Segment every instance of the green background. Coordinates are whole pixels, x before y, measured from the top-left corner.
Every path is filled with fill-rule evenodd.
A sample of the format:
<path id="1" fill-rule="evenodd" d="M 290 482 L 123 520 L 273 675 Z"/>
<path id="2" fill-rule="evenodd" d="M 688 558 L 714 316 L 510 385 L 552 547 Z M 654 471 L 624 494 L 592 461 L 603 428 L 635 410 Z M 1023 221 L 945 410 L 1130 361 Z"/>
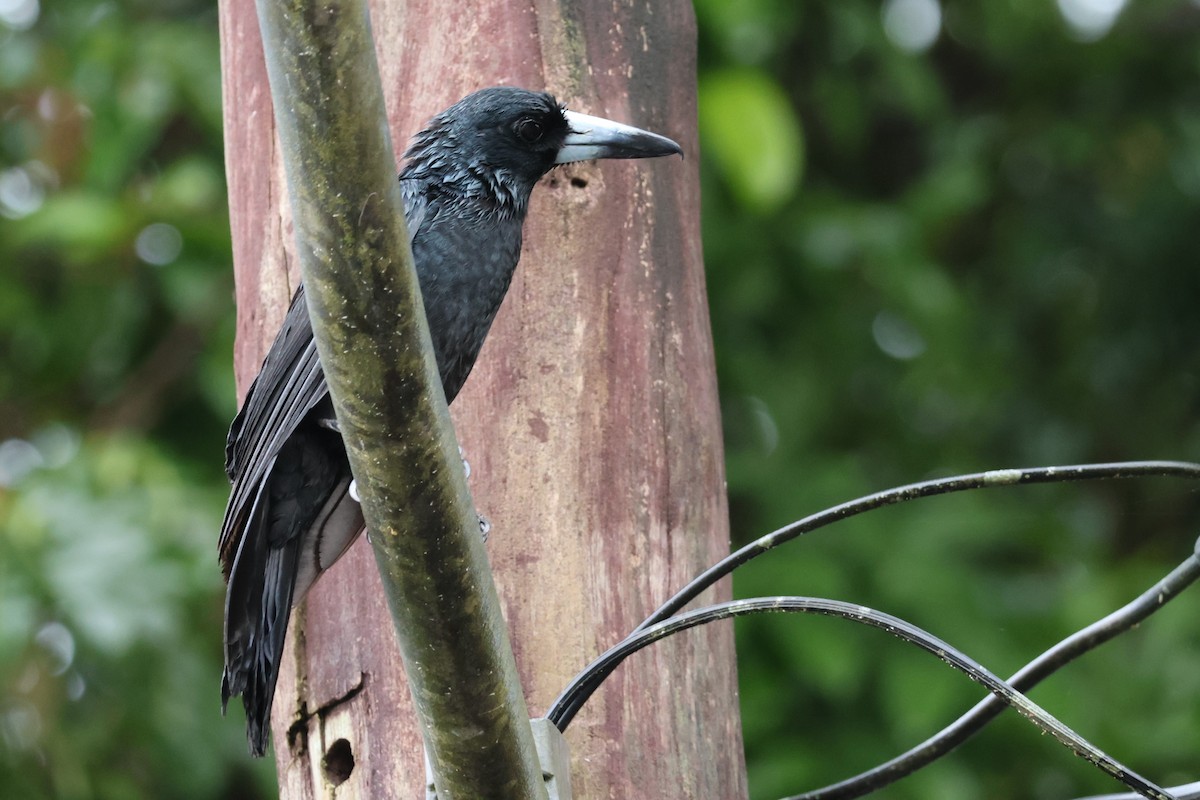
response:
<path id="1" fill-rule="evenodd" d="M 722 394 L 734 538 L 740 543 L 830 504 L 899 483 L 993 467 L 1142 458 L 1195 458 L 1200 451 L 1200 356 L 1195 333 L 1200 282 L 1200 3 L 1183 0 L 961 0 L 700 0 L 698 7 L 705 251 Z M 0 798 L 259 798 L 273 795 L 272 765 L 247 758 L 240 711 L 219 717 L 221 583 L 213 549 L 226 489 L 220 468 L 225 427 L 234 410 L 232 277 L 221 143 L 220 77 L 214 5 L 196 0 L 96 2 L 0 1 Z M 1164 480 L 995 490 L 888 509 L 796 542 L 738 573 L 738 595 L 809 594 L 861 602 L 899 615 L 946 638 L 1002 675 L 1145 589 L 1192 550 L 1197 503 L 1190 485 Z M 878 633 L 833 620 L 775 616 L 739 623 L 739 666 L 752 797 L 775 798 L 846 777 L 929 735 L 980 696 L 965 678 Z M 1200 652 L 1195 595 L 1188 594 L 1135 631 L 1052 679 L 1032 697 L 1129 766 L 1165 784 L 1200 779 Z M 1064 798 L 1116 789 L 1115 785 L 1010 713 L 953 756 L 881 794 L 890 798 Z"/>

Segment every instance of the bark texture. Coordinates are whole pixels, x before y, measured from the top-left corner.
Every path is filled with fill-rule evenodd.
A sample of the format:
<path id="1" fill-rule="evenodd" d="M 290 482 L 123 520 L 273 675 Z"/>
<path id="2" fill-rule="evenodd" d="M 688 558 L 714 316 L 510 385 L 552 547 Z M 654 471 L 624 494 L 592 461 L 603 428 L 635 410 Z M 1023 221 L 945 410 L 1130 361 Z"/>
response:
<path id="1" fill-rule="evenodd" d="M 534 191 L 521 266 L 474 373 L 452 411 L 470 465 L 476 505 L 494 524 L 488 548 L 531 712 L 539 715 L 578 669 L 629 631 L 664 598 L 727 551 L 728 541 L 720 426 L 700 245 L 694 23 L 690 2 L 654 0 L 599 4 L 554 0 L 441 3 L 430 0 L 376 0 L 372 18 L 392 133 L 398 152 L 427 118 L 474 89 L 500 83 L 550 89 L 571 109 L 624 121 L 670 136 L 682 144 L 688 159 L 572 165 L 554 172 Z M 415 797 L 424 780 L 420 743 L 377 570 L 366 542 L 361 542 L 318 584 L 294 617 L 275 707 L 275 742 L 283 797 L 355 797 Z M 745 795 L 731 628 L 711 626 L 662 642 L 618 669 L 569 729 L 575 797 L 739 798 Z M 283 180 L 253 3 L 224 0 L 221 7 L 228 173 L 239 310 L 237 372 L 243 392 L 255 373 L 298 279 Z M 346 778 L 347 750 L 355 763 Z"/>
<path id="2" fill-rule="evenodd" d="M 375 553 L 440 800 L 547 800 L 519 677 L 444 398 L 412 260 L 373 41 L 369 30 L 366 0 L 259 0 L 257 6 L 295 228 L 295 237 L 312 328 Z M 343 782 L 353 774 L 353 744 L 344 737 L 324 752 L 323 765 L 329 783 Z"/>

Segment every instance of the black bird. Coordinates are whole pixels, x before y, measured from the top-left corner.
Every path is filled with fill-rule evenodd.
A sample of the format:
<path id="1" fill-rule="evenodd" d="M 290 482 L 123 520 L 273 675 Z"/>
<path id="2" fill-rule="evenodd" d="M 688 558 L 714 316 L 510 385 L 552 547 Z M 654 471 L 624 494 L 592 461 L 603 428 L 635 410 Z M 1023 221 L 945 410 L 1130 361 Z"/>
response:
<path id="1" fill-rule="evenodd" d="M 223 711 L 232 696 L 243 695 L 250 753 L 263 756 L 269 734 L 269 718 L 290 610 L 364 529 L 361 511 L 351 492 L 352 478 L 313 338 L 302 285 L 230 430 L 226 447 L 226 471 L 232 485 L 218 548 L 227 583 L 222 690 Z M 671 139 L 614 122 L 565 110 L 548 94 L 498 86 L 473 93 L 434 118 L 412 141 L 400 179 L 412 249 L 446 401 L 453 401 L 466 380 L 509 285 L 521 251 L 522 227 L 533 185 L 556 165 L 589 159 L 654 157 L 683 152 Z"/>

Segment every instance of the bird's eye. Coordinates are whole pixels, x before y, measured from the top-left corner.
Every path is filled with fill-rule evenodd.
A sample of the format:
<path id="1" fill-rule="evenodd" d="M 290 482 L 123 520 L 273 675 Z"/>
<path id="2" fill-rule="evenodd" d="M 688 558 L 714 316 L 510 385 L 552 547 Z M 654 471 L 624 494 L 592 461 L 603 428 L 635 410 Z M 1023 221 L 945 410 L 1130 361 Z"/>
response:
<path id="1" fill-rule="evenodd" d="M 520 138 L 526 143 L 531 144 L 538 142 L 544 135 L 544 128 L 542 124 L 536 120 L 531 118 L 523 118 L 516 123 L 515 127 L 515 131 Z"/>

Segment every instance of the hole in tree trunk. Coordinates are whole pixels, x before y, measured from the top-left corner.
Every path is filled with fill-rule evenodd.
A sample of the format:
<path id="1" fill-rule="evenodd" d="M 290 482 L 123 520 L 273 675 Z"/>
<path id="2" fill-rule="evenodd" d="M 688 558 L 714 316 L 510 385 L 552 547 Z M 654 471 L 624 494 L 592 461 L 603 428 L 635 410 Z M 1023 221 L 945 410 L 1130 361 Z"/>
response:
<path id="1" fill-rule="evenodd" d="M 322 771 L 327 781 L 334 787 L 341 785 L 349 778 L 355 766 L 355 762 L 350 743 L 345 738 L 338 738 L 327 750 L 322 760 Z"/>

